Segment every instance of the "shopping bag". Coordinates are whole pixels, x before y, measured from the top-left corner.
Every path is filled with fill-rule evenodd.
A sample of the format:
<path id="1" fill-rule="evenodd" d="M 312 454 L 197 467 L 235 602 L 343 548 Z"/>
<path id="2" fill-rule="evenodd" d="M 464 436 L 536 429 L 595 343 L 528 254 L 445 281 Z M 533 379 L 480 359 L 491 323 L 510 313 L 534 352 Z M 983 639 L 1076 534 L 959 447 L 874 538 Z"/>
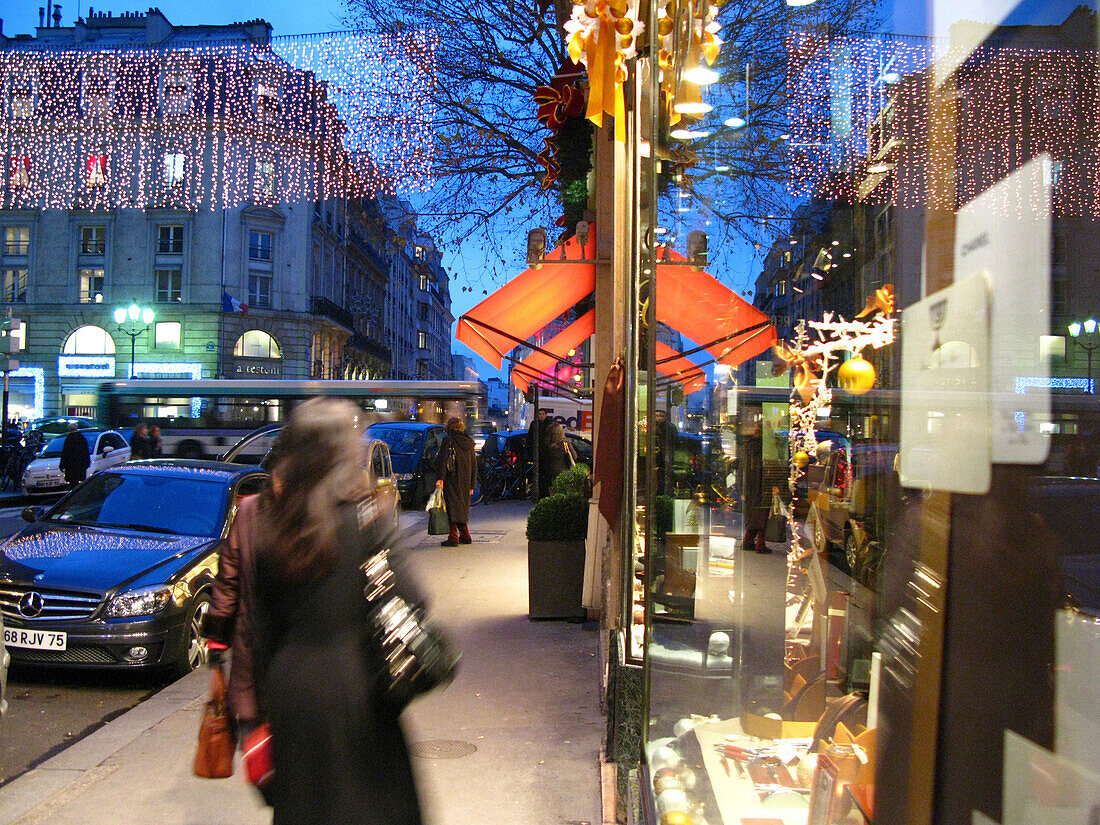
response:
<path id="1" fill-rule="evenodd" d="M 450 522 L 445 507 L 442 491 L 438 486 L 429 498 L 426 508 L 428 515 L 428 535 L 447 535 L 450 531 Z"/>
<path id="2" fill-rule="evenodd" d="M 262 723 L 245 735 L 242 741 L 242 761 L 247 781 L 262 791 L 269 784 L 273 774 L 273 766 L 271 750 L 271 731 L 268 723 Z"/>
<path id="3" fill-rule="evenodd" d="M 765 542 L 788 542 L 788 518 L 787 511 L 778 495 L 773 495 L 771 509 L 765 527 L 764 536 Z"/>
<path id="4" fill-rule="evenodd" d="M 197 776 L 205 778 L 225 778 L 232 775 L 235 746 L 231 732 L 230 721 L 228 717 L 225 676 L 220 665 L 213 665 L 209 699 L 205 706 L 198 737 L 198 745 L 193 763 L 193 773 Z"/>

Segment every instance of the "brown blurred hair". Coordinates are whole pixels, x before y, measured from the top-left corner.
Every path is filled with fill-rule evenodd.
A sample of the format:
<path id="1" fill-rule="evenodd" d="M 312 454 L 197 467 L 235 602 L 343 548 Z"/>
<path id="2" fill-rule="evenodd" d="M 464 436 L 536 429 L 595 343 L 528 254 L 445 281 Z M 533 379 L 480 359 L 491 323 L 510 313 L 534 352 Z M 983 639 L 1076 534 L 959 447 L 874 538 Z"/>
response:
<path id="1" fill-rule="evenodd" d="M 466 429 L 464 419 L 457 417 L 452 417 L 446 422 L 445 429 L 449 432 L 453 433 L 455 432 L 464 433 Z"/>
<path id="2" fill-rule="evenodd" d="M 276 495 L 272 484 L 262 494 L 261 545 L 264 554 L 284 578 L 297 581 L 314 578 L 327 572 L 335 558 L 335 536 L 338 524 L 337 508 L 342 504 L 363 499 L 367 493 L 367 479 L 363 469 L 363 446 L 356 425 L 357 409 L 348 402 L 323 397 L 308 400 L 294 409 L 286 426 L 279 435 L 278 446 L 270 471 L 280 482 L 281 491 Z"/>

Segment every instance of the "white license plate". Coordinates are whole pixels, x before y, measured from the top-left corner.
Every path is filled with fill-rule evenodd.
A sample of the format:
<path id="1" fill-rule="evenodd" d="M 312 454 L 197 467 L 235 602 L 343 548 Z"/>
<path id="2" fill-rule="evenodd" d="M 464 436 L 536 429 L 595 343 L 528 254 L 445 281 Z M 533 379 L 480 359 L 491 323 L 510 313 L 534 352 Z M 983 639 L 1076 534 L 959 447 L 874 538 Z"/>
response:
<path id="1" fill-rule="evenodd" d="M 42 650 L 65 651 L 67 647 L 67 634 L 63 632 L 30 630 L 19 628 L 12 628 L 4 627 L 4 644 L 9 647 L 24 648 Z"/>

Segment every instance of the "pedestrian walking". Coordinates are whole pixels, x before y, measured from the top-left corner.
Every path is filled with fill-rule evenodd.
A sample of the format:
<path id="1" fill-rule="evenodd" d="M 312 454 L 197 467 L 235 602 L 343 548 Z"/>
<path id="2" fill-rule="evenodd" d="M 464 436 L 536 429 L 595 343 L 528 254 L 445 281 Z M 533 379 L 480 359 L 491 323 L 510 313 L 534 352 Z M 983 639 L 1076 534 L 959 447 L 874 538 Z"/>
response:
<path id="1" fill-rule="evenodd" d="M 158 425 L 154 425 L 149 429 L 150 449 L 150 458 L 157 458 L 163 457 L 163 448 L 161 436 L 161 429 Z"/>
<path id="2" fill-rule="evenodd" d="M 442 489 L 450 526 L 448 538 L 442 542 L 442 546 L 455 546 L 473 542 L 468 529 L 471 495 L 477 479 L 477 457 L 474 442 L 465 432 L 465 424 L 462 418 L 452 417 L 446 423 L 446 434 L 438 454 L 438 474 L 437 487 Z"/>
<path id="3" fill-rule="evenodd" d="M 548 484 L 546 488 L 549 492 L 549 486 L 558 475 L 574 466 L 576 462 L 576 455 L 572 446 L 565 437 L 565 429 L 561 422 L 554 421 L 549 428 L 547 455 Z"/>
<path id="4" fill-rule="evenodd" d="M 139 423 L 134 428 L 132 434 L 130 443 L 131 451 L 131 460 L 138 460 L 151 458 L 152 443 L 148 433 L 148 426 L 143 423 Z"/>
<path id="5" fill-rule="evenodd" d="M 62 449 L 59 468 L 65 476 L 66 482 L 71 485 L 76 485 L 84 480 L 90 464 L 90 452 L 86 438 L 79 432 L 77 422 L 70 422 Z"/>
<path id="6" fill-rule="evenodd" d="M 368 493 L 361 439 L 353 423 L 358 412 L 350 403 L 319 397 L 296 407 L 280 437 L 281 451 L 272 469 L 272 483 L 258 501 L 254 675 L 259 706 L 271 728 L 273 774 L 266 791 L 274 810 L 273 825 L 420 825 L 421 815 L 407 744 L 399 723 L 399 710 L 378 695 L 386 665 L 371 633 L 361 563 L 382 547 L 381 537 L 360 531 L 357 505 Z"/>

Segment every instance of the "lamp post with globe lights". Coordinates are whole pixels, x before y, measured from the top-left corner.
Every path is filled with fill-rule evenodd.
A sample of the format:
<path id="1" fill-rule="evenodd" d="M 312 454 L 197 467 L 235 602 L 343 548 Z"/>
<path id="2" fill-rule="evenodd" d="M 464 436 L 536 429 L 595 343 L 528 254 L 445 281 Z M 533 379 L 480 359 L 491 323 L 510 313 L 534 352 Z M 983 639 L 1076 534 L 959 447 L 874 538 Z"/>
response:
<path id="1" fill-rule="evenodd" d="M 113 316 L 119 330 L 130 337 L 131 343 L 130 379 L 135 377 L 134 368 L 136 339 L 142 334 L 147 332 L 155 317 L 155 313 L 153 309 L 146 307 L 139 307 L 135 302 L 128 307 L 119 307 L 114 310 Z"/>
<path id="2" fill-rule="evenodd" d="M 1091 317 L 1082 322 L 1074 322 L 1068 325 L 1068 331 L 1071 338 L 1079 346 L 1085 350 L 1087 355 L 1087 368 L 1088 390 L 1091 394 L 1096 392 L 1092 377 L 1092 355 L 1095 350 L 1100 347 L 1100 340 L 1081 340 L 1082 333 L 1091 337 L 1100 338 L 1097 334 L 1098 324 L 1096 320 Z"/>

